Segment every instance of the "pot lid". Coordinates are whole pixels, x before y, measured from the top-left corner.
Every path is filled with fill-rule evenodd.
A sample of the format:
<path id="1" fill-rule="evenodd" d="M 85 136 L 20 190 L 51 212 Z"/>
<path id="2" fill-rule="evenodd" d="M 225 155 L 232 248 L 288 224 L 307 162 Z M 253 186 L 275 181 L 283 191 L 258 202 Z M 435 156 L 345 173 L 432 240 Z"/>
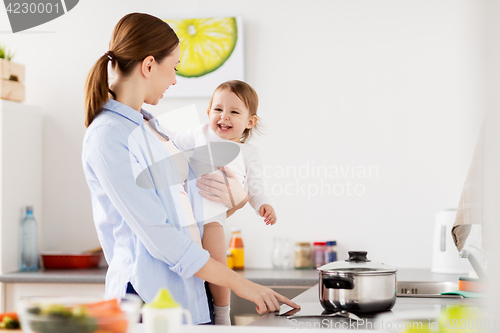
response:
<path id="1" fill-rule="evenodd" d="M 397 271 L 397 267 L 391 266 L 381 263 L 373 262 L 367 259 L 367 251 L 349 251 L 349 259 L 344 261 L 340 261 L 332 262 L 317 268 L 318 271 L 325 272 L 352 273 L 364 275 L 378 274 L 383 273 L 392 273 Z"/>

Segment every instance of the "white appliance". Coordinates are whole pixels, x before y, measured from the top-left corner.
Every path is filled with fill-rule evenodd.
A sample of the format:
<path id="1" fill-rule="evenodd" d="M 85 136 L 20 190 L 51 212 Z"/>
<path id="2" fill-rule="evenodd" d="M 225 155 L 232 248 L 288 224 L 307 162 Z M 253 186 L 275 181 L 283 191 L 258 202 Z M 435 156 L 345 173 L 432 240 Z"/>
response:
<path id="1" fill-rule="evenodd" d="M 454 223 L 457 212 L 457 209 L 447 209 L 437 213 L 435 217 L 435 223 L 433 247 L 432 267 L 431 270 L 433 273 L 454 274 L 467 274 L 474 269 L 466 258 L 461 258 L 452 238 L 451 230 Z"/>

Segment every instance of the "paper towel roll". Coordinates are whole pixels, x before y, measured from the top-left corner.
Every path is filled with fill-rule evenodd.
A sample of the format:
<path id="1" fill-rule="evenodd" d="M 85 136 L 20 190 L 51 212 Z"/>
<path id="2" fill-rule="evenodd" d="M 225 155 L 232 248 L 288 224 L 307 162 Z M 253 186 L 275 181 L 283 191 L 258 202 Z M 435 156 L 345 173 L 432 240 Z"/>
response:
<path id="1" fill-rule="evenodd" d="M 455 274 L 465 274 L 474 269 L 472 267 L 467 259 L 459 257 L 459 253 L 454 243 L 451 230 L 455 221 L 457 210 L 455 209 L 448 209 L 438 212 L 435 216 L 435 223 L 433 249 L 432 267 L 431 271 L 434 273 Z"/>

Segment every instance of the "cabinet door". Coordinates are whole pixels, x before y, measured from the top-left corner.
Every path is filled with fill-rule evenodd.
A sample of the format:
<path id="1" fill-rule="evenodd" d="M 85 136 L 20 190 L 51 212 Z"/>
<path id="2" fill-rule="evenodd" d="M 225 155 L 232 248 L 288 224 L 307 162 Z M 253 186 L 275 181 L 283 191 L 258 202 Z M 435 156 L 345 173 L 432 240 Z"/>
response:
<path id="1" fill-rule="evenodd" d="M 102 298 L 104 294 L 105 288 L 105 284 L 88 284 L 74 283 L 76 284 L 68 283 L 61 284 L 55 283 L 3 283 L 3 291 L 4 299 L 2 312 L 12 311 L 15 309 L 15 305 L 18 300 L 23 297 L 36 296 L 81 296 Z"/>

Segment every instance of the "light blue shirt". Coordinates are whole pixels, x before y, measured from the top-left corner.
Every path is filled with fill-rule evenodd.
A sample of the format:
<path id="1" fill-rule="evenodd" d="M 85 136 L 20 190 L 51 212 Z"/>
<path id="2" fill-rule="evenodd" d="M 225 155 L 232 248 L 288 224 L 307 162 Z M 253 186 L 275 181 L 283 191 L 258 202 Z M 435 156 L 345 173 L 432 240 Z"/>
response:
<path id="1" fill-rule="evenodd" d="M 125 295 L 127 283 L 131 282 L 140 297 L 146 302 L 150 302 L 160 288 L 168 288 L 176 301 L 191 312 L 194 324 L 210 322 L 207 299 L 203 280 L 193 276 L 209 260 L 209 253 L 191 240 L 186 216 L 181 207 L 180 200 L 181 185 L 189 195 L 194 216 L 202 238 L 203 234 L 203 211 L 202 198 L 196 185 L 196 176 L 190 166 L 188 179 L 183 187 L 169 154 L 158 138 L 145 123 L 143 113 L 148 119 L 152 116 L 142 109 L 142 114 L 125 105 L 110 99 L 102 112 L 89 126 L 84 137 L 82 159 L 84 172 L 91 194 L 94 221 L 99 239 L 109 266 L 106 276 L 105 297 L 119 297 Z M 153 119 L 159 131 L 164 134 L 157 121 Z"/>

